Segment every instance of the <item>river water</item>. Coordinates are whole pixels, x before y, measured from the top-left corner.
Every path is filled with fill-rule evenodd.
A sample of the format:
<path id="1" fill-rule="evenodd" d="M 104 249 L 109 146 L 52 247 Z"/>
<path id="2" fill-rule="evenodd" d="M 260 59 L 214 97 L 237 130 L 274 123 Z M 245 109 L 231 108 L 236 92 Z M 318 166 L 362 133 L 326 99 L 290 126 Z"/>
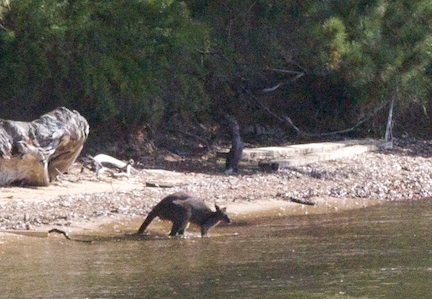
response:
<path id="1" fill-rule="evenodd" d="M 430 230 L 432 226 L 432 199 L 413 202 L 387 203 L 371 207 L 337 213 L 318 215 L 260 217 L 235 219 L 232 226 L 220 226 L 210 232 L 210 238 L 201 238 L 191 230 L 188 238 L 177 238 L 157 237 L 158 223 L 153 226 L 154 232 L 149 236 L 139 238 L 130 235 L 140 224 L 139 219 L 130 226 L 117 227 L 115 233 L 75 236 L 74 238 L 93 242 L 79 242 L 69 241 L 59 236 L 46 238 L 24 237 L 0 242 L 0 265 L 1 269 L 0 298 L 430 298 L 432 294 L 432 246 Z"/>

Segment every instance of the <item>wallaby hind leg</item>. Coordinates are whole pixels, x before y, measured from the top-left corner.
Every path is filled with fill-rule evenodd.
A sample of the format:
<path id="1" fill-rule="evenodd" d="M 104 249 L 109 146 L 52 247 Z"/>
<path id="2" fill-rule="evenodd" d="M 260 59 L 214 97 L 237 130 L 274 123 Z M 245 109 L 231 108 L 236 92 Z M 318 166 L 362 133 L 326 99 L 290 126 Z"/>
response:
<path id="1" fill-rule="evenodd" d="M 172 236 L 176 236 L 178 234 L 183 234 L 186 226 L 187 222 L 183 222 L 177 221 L 175 223 L 174 221 L 170 234 L 168 235 Z"/>
<path id="2" fill-rule="evenodd" d="M 183 235 L 185 231 L 189 226 L 190 222 L 187 222 L 184 228 L 178 231 L 179 236 L 180 235 Z"/>
<path id="3" fill-rule="evenodd" d="M 183 235 L 186 228 L 187 227 L 190 216 L 189 213 L 185 212 L 181 217 L 173 222 L 173 225 L 170 234 L 170 236 L 174 236 L 178 234 Z"/>

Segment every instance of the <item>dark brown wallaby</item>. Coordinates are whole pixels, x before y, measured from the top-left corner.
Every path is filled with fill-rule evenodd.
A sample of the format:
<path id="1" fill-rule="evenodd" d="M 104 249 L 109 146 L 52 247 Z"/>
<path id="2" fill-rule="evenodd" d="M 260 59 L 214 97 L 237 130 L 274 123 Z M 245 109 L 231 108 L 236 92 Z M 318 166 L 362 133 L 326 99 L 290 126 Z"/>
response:
<path id="1" fill-rule="evenodd" d="M 141 235 L 156 216 L 163 220 L 170 220 L 173 224 L 171 231 L 169 235 L 174 236 L 178 234 L 182 236 L 189 222 L 199 225 L 201 229 L 201 235 L 205 236 L 210 228 L 214 227 L 221 221 L 228 223 L 232 222 L 226 213 L 226 208 L 220 208 L 215 204 L 216 211 L 212 211 L 204 202 L 184 192 L 177 192 L 162 199 L 150 212 L 142 224 L 137 233 Z"/>

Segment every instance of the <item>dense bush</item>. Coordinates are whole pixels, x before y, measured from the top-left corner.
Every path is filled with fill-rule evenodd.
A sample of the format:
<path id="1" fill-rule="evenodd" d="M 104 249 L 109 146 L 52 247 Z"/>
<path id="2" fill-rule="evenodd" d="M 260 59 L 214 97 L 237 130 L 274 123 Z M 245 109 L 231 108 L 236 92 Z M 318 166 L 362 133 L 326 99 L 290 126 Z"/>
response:
<path id="1" fill-rule="evenodd" d="M 207 113 L 208 99 L 204 90 L 202 78 L 204 73 L 198 50 L 203 49 L 208 42 L 207 28 L 191 20 L 185 3 L 177 1 L 129 1 L 83 0 L 75 1 L 43 0 L 11 1 L 9 12 L 3 14 L 2 24 L 6 30 L 1 30 L 0 81 L 0 107 L 3 117 L 9 114 L 33 117 L 59 105 L 64 105 L 81 111 L 92 123 L 107 122 L 132 129 L 144 122 L 157 126 L 168 113 L 180 113 L 187 111 L 190 116 L 202 116 Z"/>
<path id="2" fill-rule="evenodd" d="M 289 115 L 299 123 L 315 125 L 320 132 L 354 123 L 384 103 L 393 99 L 397 101 L 398 109 L 406 109 L 414 102 L 423 107 L 429 107 L 430 80 L 432 7 L 429 1 L 384 0 L 316 1 L 246 1 L 207 2 L 203 6 L 201 1 L 188 1 L 195 17 L 211 25 L 213 37 L 218 43 L 213 45 L 214 52 L 223 54 L 231 63 L 229 68 L 222 63 L 219 55 L 213 55 L 213 67 L 219 71 L 213 73 L 212 80 L 223 85 L 235 95 L 239 95 L 238 86 L 233 88 L 233 81 L 251 90 L 274 86 L 278 83 L 286 83 L 270 96 L 259 96 L 260 100 L 281 113 Z M 305 76 L 298 80 L 293 80 L 294 74 L 282 71 L 304 72 Z M 328 128 L 329 124 L 335 124 L 335 128 Z"/>
<path id="3" fill-rule="evenodd" d="M 395 99 L 399 119 L 406 119 L 412 106 L 428 108 L 431 82 L 432 35 L 432 6 L 428 0 L 417 1 L 397 0 L 300 1 L 230 0 L 226 1 L 126 0 L 0 0 L 0 118 L 30 119 L 61 105 L 78 110 L 87 117 L 93 127 L 105 128 L 110 135 L 132 133 L 145 126 L 151 127 L 153 132 L 163 133 L 173 122 L 188 121 L 192 124 L 217 120 L 222 113 L 234 114 L 242 124 L 279 124 L 286 115 L 305 130 L 322 132 L 351 126 L 383 103 Z M 372 126 L 367 124 L 362 129 L 366 131 Z"/>

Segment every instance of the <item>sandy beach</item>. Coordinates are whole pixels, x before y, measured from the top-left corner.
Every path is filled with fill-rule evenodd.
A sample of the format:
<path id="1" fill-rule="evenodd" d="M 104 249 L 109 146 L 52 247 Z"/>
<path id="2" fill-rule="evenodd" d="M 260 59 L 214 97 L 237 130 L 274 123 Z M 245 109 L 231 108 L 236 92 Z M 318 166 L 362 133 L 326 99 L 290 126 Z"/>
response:
<path id="1" fill-rule="evenodd" d="M 302 214 L 335 212 L 347 209 L 361 208 L 387 201 L 402 200 L 414 200 L 432 196 L 432 142 L 427 140 L 406 139 L 397 141 L 393 150 L 364 153 L 349 159 L 326 161 L 267 173 L 260 171 L 258 167 L 243 166 L 237 175 L 224 175 L 220 170 L 216 160 L 210 160 L 205 163 L 216 163 L 211 171 L 201 168 L 196 170 L 166 169 L 142 169 L 137 173 L 128 178 L 115 178 L 107 176 L 98 177 L 88 169 L 82 171 L 79 162 L 67 173 L 47 187 L 2 187 L 0 194 L 0 231 L 47 231 L 53 227 L 72 232 L 83 230 L 97 230 L 100 225 L 127 219 L 136 221 L 143 218 L 154 205 L 165 196 L 176 191 L 184 191 L 204 200 L 211 206 L 215 203 L 228 208 L 228 212 L 234 221 L 247 214 L 282 209 L 289 214 Z M 316 206 L 308 206 L 290 201 L 290 198 L 313 201 Z"/>

